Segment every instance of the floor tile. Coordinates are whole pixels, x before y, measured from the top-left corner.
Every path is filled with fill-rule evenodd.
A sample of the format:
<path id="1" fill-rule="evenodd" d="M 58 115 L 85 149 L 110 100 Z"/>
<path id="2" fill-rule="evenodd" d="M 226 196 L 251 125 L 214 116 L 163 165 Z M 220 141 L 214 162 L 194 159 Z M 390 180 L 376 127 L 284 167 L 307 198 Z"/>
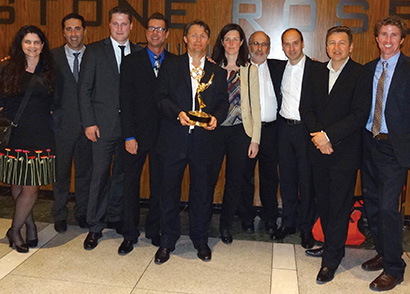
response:
<path id="1" fill-rule="evenodd" d="M 119 256 L 117 250 L 123 239 L 113 230 L 105 230 L 99 244 L 94 250 L 88 251 L 83 249 L 83 242 L 87 234 L 77 226 L 69 226 L 68 230 L 64 234 L 59 234 L 42 248 L 28 260 L 14 271 L 13 274 L 20 275 L 66 281 L 75 281 L 81 283 L 86 283 L 125 287 L 134 287 L 140 277 L 153 258 L 156 248 L 148 243 L 146 238 L 142 238 L 138 244 L 132 252 L 125 256 Z"/>
<path id="2" fill-rule="evenodd" d="M 296 246 L 297 269 L 300 294 L 319 294 L 338 293 L 342 294 L 354 292 L 355 293 L 375 293 L 369 289 L 370 282 L 376 278 L 382 272 L 366 272 L 361 269 L 361 264 L 365 261 L 375 256 L 376 252 L 372 250 L 368 250 L 349 248 L 346 249 L 345 257 L 336 272 L 334 280 L 328 283 L 322 285 L 316 284 L 316 277 L 321 265 L 321 259 L 306 256 L 302 247 Z M 388 293 L 410 293 L 410 272 L 406 271 L 403 283 Z M 410 260 L 405 255 L 405 261 L 408 262 Z"/>
<path id="3" fill-rule="evenodd" d="M 81 283 L 74 281 L 67 281 L 39 278 L 15 275 L 14 274 L 8 276 L 0 281 L 1 294 L 6 294 L 26 293 L 35 294 L 86 294 L 128 294 L 132 292 L 132 288 L 109 286 L 110 285 L 93 284 Z"/>
<path id="4" fill-rule="evenodd" d="M 260 242 L 239 241 L 235 240 L 231 245 L 226 245 L 215 238 L 210 238 L 209 244 L 213 252 L 212 261 L 208 262 L 204 262 L 198 259 L 196 255 L 196 251 L 187 237 L 182 237 L 177 244 L 176 250 L 172 253 L 169 261 L 161 265 L 151 264 L 141 279 L 136 288 L 154 290 L 162 293 L 165 291 L 180 293 L 210 293 L 259 294 L 270 293 L 270 280 L 272 247 L 272 243 Z M 159 277 L 166 283 L 157 283 Z"/>
<path id="5" fill-rule="evenodd" d="M 272 271 L 271 294 L 298 294 L 298 282 L 296 270 L 278 269 L 274 268 Z"/>
<path id="6" fill-rule="evenodd" d="M 292 244 L 282 244 L 277 243 L 273 244 L 273 258 L 272 267 L 275 269 L 285 269 L 294 270 L 296 269 L 295 252 L 294 245 Z"/>

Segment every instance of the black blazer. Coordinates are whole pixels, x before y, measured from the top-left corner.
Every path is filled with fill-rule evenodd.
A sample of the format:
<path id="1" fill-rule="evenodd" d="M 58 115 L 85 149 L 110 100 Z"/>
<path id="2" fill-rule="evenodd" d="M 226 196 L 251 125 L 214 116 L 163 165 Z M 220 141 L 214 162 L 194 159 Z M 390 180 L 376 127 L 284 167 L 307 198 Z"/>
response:
<path id="1" fill-rule="evenodd" d="M 121 114 L 122 136 L 125 139 L 133 136 L 137 141 L 139 150 L 148 150 L 154 145 L 158 135 L 159 129 L 159 115 L 154 98 L 154 94 L 158 80 L 154 73 L 147 49 L 143 49 L 126 56 L 121 65 L 120 84 L 120 98 Z M 175 57 L 175 55 L 165 50 L 165 57 L 161 65 L 160 71 L 170 59 Z"/>
<path id="2" fill-rule="evenodd" d="M 100 41 L 88 45 L 82 60 L 79 81 L 79 98 L 81 118 L 84 128 L 95 125 L 99 126 L 101 138 L 109 138 L 113 136 L 113 132 L 119 117 L 119 112 L 120 108 L 119 101 L 119 90 L 120 76 L 111 40 L 109 37 Z M 142 49 L 140 46 L 130 43 L 131 53 Z"/>
<path id="3" fill-rule="evenodd" d="M 181 125 L 177 119 L 180 112 L 183 111 L 187 113 L 192 109 L 192 90 L 188 55 L 184 54 L 169 61 L 166 65 L 162 66 L 159 76 L 159 81 L 155 97 L 157 105 L 162 116 L 160 130 L 157 147 L 159 153 L 174 156 L 179 156 L 184 152 L 188 142 L 188 133 L 189 127 Z M 229 106 L 226 80 L 227 72 L 217 65 L 209 62 L 206 59 L 204 69 L 206 73 L 201 82 L 208 82 L 213 72 L 215 74 L 211 85 L 201 95 L 203 100 L 206 105 L 204 111 L 216 117 L 218 125 L 225 120 Z M 203 140 L 203 147 L 208 146 L 212 132 L 199 127 L 195 127 L 195 136 L 196 140 Z M 195 109 L 199 109 L 197 98 Z"/>
<path id="4" fill-rule="evenodd" d="M 83 131 L 81 123 L 78 98 L 78 90 L 77 83 L 73 75 L 68 62 L 65 51 L 65 46 L 63 45 L 51 51 L 53 55 L 55 64 L 55 76 L 54 101 L 54 110 L 52 115 L 54 124 L 53 126 L 64 131 L 64 133 L 68 135 L 73 134 L 73 135 Z"/>
<path id="5" fill-rule="evenodd" d="M 387 98 L 385 110 L 385 115 L 389 136 L 389 140 L 392 144 L 395 156 L 400 165 L 410 168 L 410 85 L 410 58 L 401 53 L 393 75 Z M 366 64 L 365 68 L 370 74 L 373 77 L 379 58 Z M 368 82 L 372 85 L 372 79 Z"/>
<path id="6" fill-rule="evenodd" d="M 369 108 L 371 103 L 370 94 L 371 89 L 369 81 L 370 77 L 364 70 L 363 66 L 349 58 L 349 60 L 340 74 L 329 95 L 328 92 L 329 86 L 329 71 L 327 68 L 327 63 L 322 64 L 320 63 L 313 65 L 312 69 L 314 74 L 309 87 L 310 94 L 302 97 L 300 107 L 302 119 L 310 133 L 314 132 L 325 131 L 330 140 L 334 152 L 330 155 L 324 155 L 315 147 L 313 143 L 309 145 L 308 155 L 312 164 L 317 164 L 331 166 L 338 169 L 356 169 L 360 167 L 361 162 L 362 142 L 361 138 L 362 130 L 367 120 L 369 113 Z"/>

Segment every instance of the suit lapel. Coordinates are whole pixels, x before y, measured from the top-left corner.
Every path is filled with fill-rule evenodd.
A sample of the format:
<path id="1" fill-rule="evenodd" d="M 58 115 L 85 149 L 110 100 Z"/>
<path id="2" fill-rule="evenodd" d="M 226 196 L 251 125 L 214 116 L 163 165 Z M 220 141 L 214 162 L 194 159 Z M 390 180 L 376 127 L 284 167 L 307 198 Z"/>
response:
<path id="1" fill-rule="evenodd" d="M 117 62 L 116 59 L 115 54 L 112 43 L 109 37 L 104 40 L 104 48 L 106 56 L 107 61 L 110 65 L 110 66 L 116 74 L 117 75 L 119 75 Z"/>
<path id="2" fill-rule="evenodd" d="M 143 55 L 142 53 L 141 58 L 140 60 L 147 72 L 150 76 L 154 76 L 155 78 L 155 74 L 153 70 L 151 61 L 149 57 L 149 55 L 146 48 L 142 49 L 144 50 Z"/>
<path id="3" fill-rule="evenodd" d="M 58 51 L 58 58 L 60 63 L 61 61 L 61 74 L 65 77 L 72 79 L 72 82 L 77 83 L 74 78 L 73 74 L 70 68 L 66 54 L 64 44 Z"/>
<path id="4" fill-rule="evenodd" d="M 402 82 L 400 81 L 402 77 L 405 77 L 405 71 L 407 67 L 404 65 L 406 65 L 406 61 L 402 53 L 401 52 L 395 69 L 392 77 L 391 82 L 389 89 L 388 97 L 391 89 L 394 89 L 402 87 Z"/>
<path id="5" fill-rule="evenodd" d="M 179 63 L 181 73 L 185 81 L 190 93 L 192 92 L 192 88 L 190 72 L 189 68 L 189 59 L 187 53 L 183 54 Z"/>
<path id="6" fill-rule="evenodd" d="M 343 92 L 342 87 L 343 89 L 344 84 L 348 78 L 350 74 L 351 69 L 353 62 L 350 58 L 349 60 L 343 69 L 336 81 L 329 95 L 330 100 L 334 95 L 334 93 L 339 93 Z"/>

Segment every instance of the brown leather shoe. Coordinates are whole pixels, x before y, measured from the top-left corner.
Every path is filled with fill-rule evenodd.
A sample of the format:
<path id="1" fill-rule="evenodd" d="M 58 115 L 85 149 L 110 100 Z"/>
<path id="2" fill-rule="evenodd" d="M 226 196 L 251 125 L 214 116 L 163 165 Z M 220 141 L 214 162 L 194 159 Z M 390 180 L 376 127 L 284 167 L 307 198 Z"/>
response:
<path id="1" fill-rule="evenodd" d="M 363 270 L 368 271 L 377 271 L 383 269 L 382 263 L 383 259 L 383 257 L 379 255 L 376 255 L 375 257 L 363 263 L 361 267 L 362 267 Z"/>
<path id="2" fill-rule="evenodd" d="M 383 271 L 374 281 L 370 283 L 370 289 L 376 291 L 385 291 L 393 289 L 395 286 L 399 284 L 403 281 L 403 277 L 399 278 L 396 278 L 395 276 L 388 274 Z"/>

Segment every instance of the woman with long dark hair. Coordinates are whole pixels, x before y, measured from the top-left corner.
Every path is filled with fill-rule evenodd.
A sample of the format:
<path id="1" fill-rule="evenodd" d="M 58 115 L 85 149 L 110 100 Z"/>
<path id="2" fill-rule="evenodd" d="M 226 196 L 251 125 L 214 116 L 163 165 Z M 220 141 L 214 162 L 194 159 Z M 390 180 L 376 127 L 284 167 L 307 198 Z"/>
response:
<path id="1" fill-rule="evenodd" d="M 21 28 L 16 35 L 10 49 L 9 58 L 0 64 L 0 102 L 2 110 L 7 118 L 13 121 L 26 92 L 32 91 L 17 126 L 13 127 L 10 141 L 7 147 L 0 150 L 0 181 L 11 185 L 11 192 L 15 202 L 15 209 L 11 227 L 7 233 L 10 246 L 15 248 L 18 252 L 28 252 L 30 247 L 36 247 L 38 243 L 37 229 L 33 216 L 32 210 L 38 195 L 39 186 L 49 184 L 55 180 L 55 159 L 53 154 L 54 140 L 50 124 L 50 111 L 52 102 L 53 80 L 53 64 L 47 38 L 41 30 L 34 26 L 28 25 Z M 26 241 L 21 234 L 21 228 L 26 224 Z"/>
<path id="2" fill-rule="evenodd" d="M 217 38 L 212 55 L 212 59 L 223 68 L 227 70 L 227 78 L 229 97 L 229 110 L 227 118 L 214 132 L 217 139 L 213 153 L 215 157 L 212 163 L 212 188 L 215 187 L 224 155 L 226 155 L 226 162 L 225 187 L 219 227 L 221 239 L 226 245 L 233 241 L 231 230 L 236 208 L 241 197 L 241 189 L 244 182 L 244 170 L 247 157 L 255 158 L 258 153 L 261 129 L 261 119 L 259 95 L 258 69 L 248 62 L 248 49 L 245 36 L 242 28 L 236 24 L 227 24 L 222 29 Z"/>

